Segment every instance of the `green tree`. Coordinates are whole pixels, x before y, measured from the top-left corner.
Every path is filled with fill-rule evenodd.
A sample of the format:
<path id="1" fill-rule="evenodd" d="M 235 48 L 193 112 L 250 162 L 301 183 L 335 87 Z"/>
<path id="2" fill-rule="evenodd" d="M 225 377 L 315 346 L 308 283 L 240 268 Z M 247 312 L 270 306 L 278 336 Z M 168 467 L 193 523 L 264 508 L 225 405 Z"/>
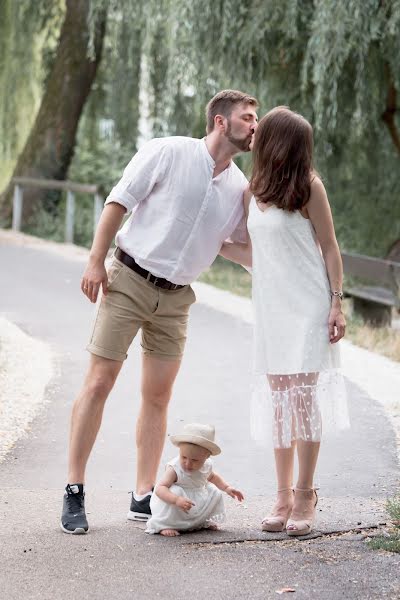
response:
<path id="1" fill-rule="evenodd" d="M 47 79 L 46 86 L 36 118 L 23 150 L 19 156 L 13 175 L 55 179 L 62 179 L 66 177 L 74 150 L 75 138 L 80 116 L 94 80 L 101 55 L 106 23 L 106 12 L 101 12 L 95 24 L 91 56 L 88 52 L 89 30 L 88 20 L 90 5 L 89 0 L 66 0 L 66 10 L 55 57 Z M 44 197 L 42 190 L 28 188 L 25 195 L 24 216 L 28 218 L 37 210 L 38 200 Z M 3 215 L 10 216 L 10 188 L 4 192 Z"/>
<path id="2" fill-rule="evenodd" d="M 285 104 L 305 115 L 314 124 L 317 166 L 326 180 L 343 249 L 362 251 L 369 254 L 385 255 L 391 242 L 400 237 L 400 184 L 398 175 L 400 149 L 398 92 L 400 87 L 400 0 L 285 0 L 281 2 L 248 0 L 205 0 L 200 3 L 191 3 L 181 0 L 174 3 L 173 21 L 178 22 L 170 53 L 170 70 L 184 86 L 195 80 L 198 111 L 211 90 L 227 86 L 248 89 L 261 100 L 261 114 L 276 104 Z M 185 48 L 185 56 L 179 58 L 181 48 Z"/>
<path id="3" fill-rule="evenodd" d="M 42 92 L 41 88 L 46 74 L 46 69 L 61 26 L 62 3 L 51 0 L 39 0 L 34 8 L 29 2 L 16 2 L 12 0 L 3 0 L 0 4 L 0 88 L 1 92 L 0 113 L 0 158 L 2 167 L 0 182 L 0 189 L 4 186 L 16 157 L 22 149 L 33 123 L 40 104 Z"/>
<path id="4" fill-rule="evenodd" d="M 154 135 L 180 134 L 200 136 L 204 134 L 204 104 L 219 88 L 232 87 L 248 90 L 261 100 L 261 114 L 276 104 L 285 104 L 301 112 L 314 124 L 317 166 L 326 179 L 341 237 L 347 249 L 356 249 L 378 254 L 385 254 L 384 231 L 388 243 L 399 237 L 399 182 L 396 176 L 400 151 L 398 96 L 400 84 L 400 0 L 283 0 L 278 3 L 271 0 L 128 0 L 80 0 L 66 3 L 64 12 L 84 6 L 89 18 L 91 39 L 83 19 L 84 34 L 75 66 L 78 72 L 96 59 L 98 68 L 86 90 L 87 103 L 76 109 L 76 125 L 82 111 L 76 156 L 72 163 L 74 175 L 89 176 L 91 157 L 104 157 L 104 171 L 115 171 L 107 168 L 106 157 L 110 150 L 110 160 L 125 158 L 135 151 L 138 129 L 139 105 L 139 81 L 146 94 Z M 47 0 L 26 0 L 20 3 L 4 0 L 0 8 L 7 16 L 2 26 L 9 33 L 0 39 L 7 52 L 0 66 L 0 82 L 5 81 L 11 52 L 13 66 L 21 62 L 11 44 L 10 27 L 22 31 L 19 13 L 16 26 L 15 4 L 21 5 L 32 15 L 40 5 L 43 22 L 47 23 L 57 18 L 64 3 Z M 30 22 L 27 40 L 37 53 L 45 49 L 56 64 L 58 46 L 39 33 L 39 16 Z M 76 126 L 71 125 L 68 146 L 62 153 L 64 168 L 58 170 L 60 157 L 53 161 L 54 169 L 41 171 L 46 176 L 66 177 L 76 140 Z M 11 122 L 20 123 L 21 116 L 12 104 L 14 96 L 12 92 L 0 117 L 0 130 Z M 107 15 L 108 31 L 104 38 L 104 54 L 96 53 L 96 38 Z M 60 98 L 59 89 L 51 88 L 53 77 L 49 75 L 43 84 L 43 104 L 51 89 L 53 98 Z M 22 82 L 18 76 L 17 90 L 24 87 L 24 98 L 28 97 L 29 85 L 41 78 L 36 73 Z M 35 165 L 35 154 L 23 151 L 25 169 Z M 44 151 L 45 139 L 32 134 L 39 157 Z M 110 138 L 106 141 L 98 125 L 110 123 Z M 40 112 L 46 121 L 51 122 L 51 112 Z M 90 38 L 92 51 L 88 58 L 87 45 Z M 56 145 L 51 144 L 51 150 L 55 155 Z"/>

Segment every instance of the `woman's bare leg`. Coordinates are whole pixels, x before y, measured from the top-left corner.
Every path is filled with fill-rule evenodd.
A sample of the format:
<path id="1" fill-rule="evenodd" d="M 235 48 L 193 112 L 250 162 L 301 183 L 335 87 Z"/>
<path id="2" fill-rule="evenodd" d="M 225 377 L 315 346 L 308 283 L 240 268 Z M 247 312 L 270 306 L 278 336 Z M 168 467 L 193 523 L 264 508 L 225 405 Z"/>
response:
<path id="1" fill-rule="evenodd" d="M 299 471 L 296 487 L 300 489 L 311 489 L 313 486 L 314 476 L 319 454 L 320 446 L 320 442 L 309 442 L 299 439 L 297 442 L 297 448 Z"/>
<path id="2" fill-rule="evenodd" d="M 268 516 L 263 519 L 262 524 L 263 531 L 281 531 L 285 528 L 287 520 L 290 515 L 293 503 L 293 479 L 294 457 L 296 442 L 292 441 L 290 448 L 281 448 L 277 447 L 274 449 L 277 484 L 277 499 Z M 268 380 L 270 387 L 273 392 L 287 391 L 289 388 L 289 376 L 269 375 Z M 276 439 L 281 442 L 282 438 L 283 425 L 282 418 L 285 418 L 285 414 L 282 410 L 282 406 L 279 403 L 275 408 L 275 419 Z"/>

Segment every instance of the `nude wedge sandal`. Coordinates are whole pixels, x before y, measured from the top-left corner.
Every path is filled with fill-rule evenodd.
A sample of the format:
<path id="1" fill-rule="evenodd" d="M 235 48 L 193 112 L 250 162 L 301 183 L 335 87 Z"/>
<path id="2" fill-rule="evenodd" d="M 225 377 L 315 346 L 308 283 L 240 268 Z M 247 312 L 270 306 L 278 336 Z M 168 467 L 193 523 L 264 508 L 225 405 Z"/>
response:
<path id="1" fill-rule="evenodd" d="M 291 488 L 284 488 L 277 490 L 278 494 L 285 492 L 292 492 L 289 497 L 288 493 L 288 500 L 286 510 L 284 507 L 285 505 L 280 509 L 276 511 L 273 509 L 270 515 L 269 515 L 262 520 L 261 527 L 262 531 L 271 532 L 282 532 L 286 527 L 286 525 L 292 511 L 293 503 L 294 500 L 293 497 L 294 490 Z"/>
<path id="2" fill-rule="evenodd" d="M 311 510 L 309 509 L 301 511 L 297 511 L 293 509 L 291 517 L 287 522 L 286 531 L 289 536 L 302 536 L 307 535 L 311 532 L 315 516 L 316 508 L 318 500 L 317 490 L 315 488 L 303 489 L 295 488 L 294 492 L 295 495 L 302 496 L 304 500 L 309 500 L 316 499 Z"/>

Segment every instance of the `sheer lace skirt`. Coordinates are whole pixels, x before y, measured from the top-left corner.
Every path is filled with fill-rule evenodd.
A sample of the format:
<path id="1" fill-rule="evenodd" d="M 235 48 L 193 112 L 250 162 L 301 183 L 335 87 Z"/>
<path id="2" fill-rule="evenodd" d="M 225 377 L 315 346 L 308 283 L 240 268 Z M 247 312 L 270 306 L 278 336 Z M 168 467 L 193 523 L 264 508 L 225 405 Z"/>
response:
<path id="1" fill-rule="evenodd" d="M 294 440 L 321 442 L 322 432 L 326 433 L 343 430 L 349 427 L 349 421 L 344 381 L 340 371 L 332 369 L 318 373 L 270 374 L 256 377 L 252 395 L 251 408 L 251 433 L 256 442 L 263 444 L 272 435 L 274 448 L 289 448 Z"/>

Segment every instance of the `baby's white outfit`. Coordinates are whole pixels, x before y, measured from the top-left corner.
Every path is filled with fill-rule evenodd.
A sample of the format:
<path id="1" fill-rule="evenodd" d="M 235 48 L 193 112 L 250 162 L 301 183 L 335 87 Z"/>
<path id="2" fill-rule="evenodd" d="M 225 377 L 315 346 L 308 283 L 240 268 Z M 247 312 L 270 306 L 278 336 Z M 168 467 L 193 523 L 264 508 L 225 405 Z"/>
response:
<path id="1" fill-rule="evenodd" d="M 176 495 L 186 497 L 196 504 L 187 513 L 175 505 L 167 503 L 157 496 L 156 489 L 151 498 L 150 505 L 152 516 L 147 523 L 146 533 L 154 534 L 166 529 L 174 529 L 180 531 L 185 531 L 206 528 L 212 523 L 217 523 L 225 521 L 225 511 L 222 493 L 215 485 L 209 482 L 208 478 L 212 472 L 212 461 L 208 458 L 201 469 L 190 473 L 183 470 L 180 464 L 179 455 L 166 464 L 174 469 L 178 480 L 170 487 L 170 491 Z"/>

